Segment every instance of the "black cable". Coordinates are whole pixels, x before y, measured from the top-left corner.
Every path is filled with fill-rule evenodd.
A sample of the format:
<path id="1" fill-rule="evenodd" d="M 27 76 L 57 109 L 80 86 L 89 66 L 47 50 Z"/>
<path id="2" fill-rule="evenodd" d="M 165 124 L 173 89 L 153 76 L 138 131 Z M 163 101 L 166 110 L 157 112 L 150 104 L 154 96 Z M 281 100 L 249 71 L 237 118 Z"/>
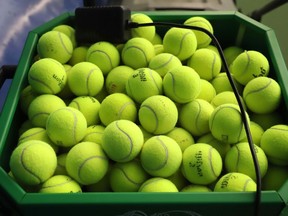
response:
<path id="1" fill-rule="evenodd" d="M 249 125 L 248 119 L 247 119 L 244 106 L 242 102 L 241 97 L 238 91 L 230 71 L 221 46 L 216 37 L 209 31 L 203 28 L 199 27 L 182 24 L 163 22 L 141 23 L 129 22 L 128 24 L 128 28 L 135 28 L 149 26 L 164 26 L 173 27 L 184 28 L 192 30 L 197 30 L 206 33 L 212 40 L 214 44 L 217 48 L 219 52 L 221 58 L 228 78 L 231 85 L 239 106 L 240 107 L 241 115 L 244 126 L 252 157 L 254 164 L 255 171 L 256 175 L 256 182 L 257 188 L 256 186 L 255 207 L 255 216 L 259 216 L 260 215 L 261 193 L 261 174 L 257 156 L 254 148 L 254 144 L 252 138 L 250 130 Z"/>

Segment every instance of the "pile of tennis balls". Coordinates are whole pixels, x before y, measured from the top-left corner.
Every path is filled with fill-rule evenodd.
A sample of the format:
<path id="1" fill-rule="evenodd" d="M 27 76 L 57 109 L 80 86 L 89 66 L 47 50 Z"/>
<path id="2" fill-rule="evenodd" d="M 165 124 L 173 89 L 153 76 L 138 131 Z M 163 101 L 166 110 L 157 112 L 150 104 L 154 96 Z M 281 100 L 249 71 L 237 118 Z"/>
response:
<path id="1" fill-rule="evenodd" d="M 154 26 L 131 29 L 132 38 L 124 44 L 113 44 L 108 41 L 102 41 L 87 45 L 77 44 L 74 27 L 62 24 L 41 35 L 37 45 L 37 54 L 27 73 L 28 85 L 21 91 L 20 106 L 26 118 L 19 131 L 18 145 L 12 153 L 10 160 L 11 175 L 27 192 L 54 193 L 99 192 L 206 192 L 256 191 L 256 175 L 239 107 L 216 47 L 211 43 L 211 39 L 203 32 L 172 27 L 161 37 Z M 260 167 L 264 190 L 277 190 L 288 177 L 288 127 L 279 113 L 282 99 L 280 86 L 273 78 L 269 77 L 269 62 L 263 54 L 256 50 L 246 50 L 240 47 L 231 45 L 223 50 L 235 83 L 244 105 Z M 207 19 L 197 16 L 185 20 L 183 24 L 202 27 L 213 33 L 213 27 Z M 131 20 L 138 23 L 153 22 L 150 17 L 142 13 L 136 13 L 131 16 Z"/>

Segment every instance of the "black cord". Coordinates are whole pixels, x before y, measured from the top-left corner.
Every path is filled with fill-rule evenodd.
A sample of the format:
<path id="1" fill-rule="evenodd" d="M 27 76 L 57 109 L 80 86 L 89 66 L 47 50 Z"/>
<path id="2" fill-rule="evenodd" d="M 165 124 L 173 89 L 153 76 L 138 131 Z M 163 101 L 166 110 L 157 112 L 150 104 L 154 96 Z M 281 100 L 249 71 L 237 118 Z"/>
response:
<path id="1" fill-rule="evenodd" d="M 249 123 L 245 113 L 245 109 L 241 99 L 241 97 L 238 91 L 234 81 L 232 77 L 226 60 L 222 49 L 220 44 L 215 36 L 209 31 L 203 28 L 199 27 L 182 24 L 163 22 L 141 23 L 129 22 L 128 24 L 128 28 L 135 28 L 149 26 L 163 26 L 183 28 L 194 30 L 197 30 L 206 33 L 212 40 L 214 44 L 217 48 L 219 52 L 221 58 L 228 78 L 231 85 L 239 106 L 240 107 L 241 115 L 245 130 L 250 149 L 252 156 L 253 159 L 256 176 L 256 182 L 257 188 L 256 186 L 255 207 L 255 216 L 259 216 L 260 215 L 261 193 L 261 174 L 260 169 L 253 142 L 249 126 Z"/>

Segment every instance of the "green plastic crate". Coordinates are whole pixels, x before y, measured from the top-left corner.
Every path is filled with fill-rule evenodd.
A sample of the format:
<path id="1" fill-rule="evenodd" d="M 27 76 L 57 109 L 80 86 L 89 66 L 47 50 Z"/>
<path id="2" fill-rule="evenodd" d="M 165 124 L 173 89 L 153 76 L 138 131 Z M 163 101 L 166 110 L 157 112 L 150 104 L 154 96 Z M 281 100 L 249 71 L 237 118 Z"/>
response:
<path id="1" fill-rule="evenodd" d="M 0 117 L 0 198 L 10 204 L 10 208 L 23 215 L 83 215 L 141 215 L 223 215 L 254 215 L 255 193 L 251 192 L 225 193 L 128 193 L 99 192 L 95 193 L 88 192 L 80 194 L 49 194 L 27 193 L 9 177 L 9 160 L 11 153 L 17 144 L 18 130 L 23 120 L 22 114 L 18 105 L 21 90 L 27 85 L 27 74 L 36 52 L 36 45 L 40 36 L 47 31 L 60 24 L 74 24 L 74 13 L 67 12 L 35 29 L 29 33 L 13 81 Z M 191 16 L 202 16 L 208 19 L 212 24 L 216 35 L 223 48 L 232 45 L 238 45 L 246 49 L 253 49 L 262 52 L 269 60 L 271 67 L 270 76 L 276 79 L 281 86 L 284 100 L 282 107 L 283 113 L 287 113 L 288 107 L 288 91 L 285 83 L 288 83 L 288 73 L 274 31 L 270 28 L 259 23 L 238 12 L 180 11 L 149 11 L 145 13 L 155 21 L 182 23 Z M 261 191 L 261 198 L 260 215 L 278 215 L 287 212 L 286 204 L 288 200 L 288 181 L 277 191 Z M 162 28 L 158 30 L 162 33 L 166 30 Z"/>

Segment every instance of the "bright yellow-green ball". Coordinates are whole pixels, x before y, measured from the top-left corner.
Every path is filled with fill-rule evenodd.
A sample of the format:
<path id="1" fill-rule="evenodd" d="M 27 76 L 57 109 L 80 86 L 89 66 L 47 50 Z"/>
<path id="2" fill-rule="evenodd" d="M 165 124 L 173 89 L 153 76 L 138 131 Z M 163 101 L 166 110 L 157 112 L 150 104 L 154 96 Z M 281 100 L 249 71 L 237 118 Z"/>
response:
<path id="1" fill-rule="evenodd" d="M 155 36 L 156 32 L 156 27 L 154 26 L 149 26 L 145 27 L 137 28 L 132 28 L 131 31 L 132 37 L 139 37 L 144 38 L 152 42 Z M 134 22 L 141 24 L 142 23 L 153 23 L 153 21 L 148 15 L 141 13 L 135 13 L 131 15 L 131 21 Z"/>
<path id="2" fill-rule="evenodd" d="M 142 184 L 138 191 L 139 192 L 178 192 L 178 190 L 174 183 L 171 181 L 167 179 L 159 177 L 155 177 L 147 180 Z"/>

